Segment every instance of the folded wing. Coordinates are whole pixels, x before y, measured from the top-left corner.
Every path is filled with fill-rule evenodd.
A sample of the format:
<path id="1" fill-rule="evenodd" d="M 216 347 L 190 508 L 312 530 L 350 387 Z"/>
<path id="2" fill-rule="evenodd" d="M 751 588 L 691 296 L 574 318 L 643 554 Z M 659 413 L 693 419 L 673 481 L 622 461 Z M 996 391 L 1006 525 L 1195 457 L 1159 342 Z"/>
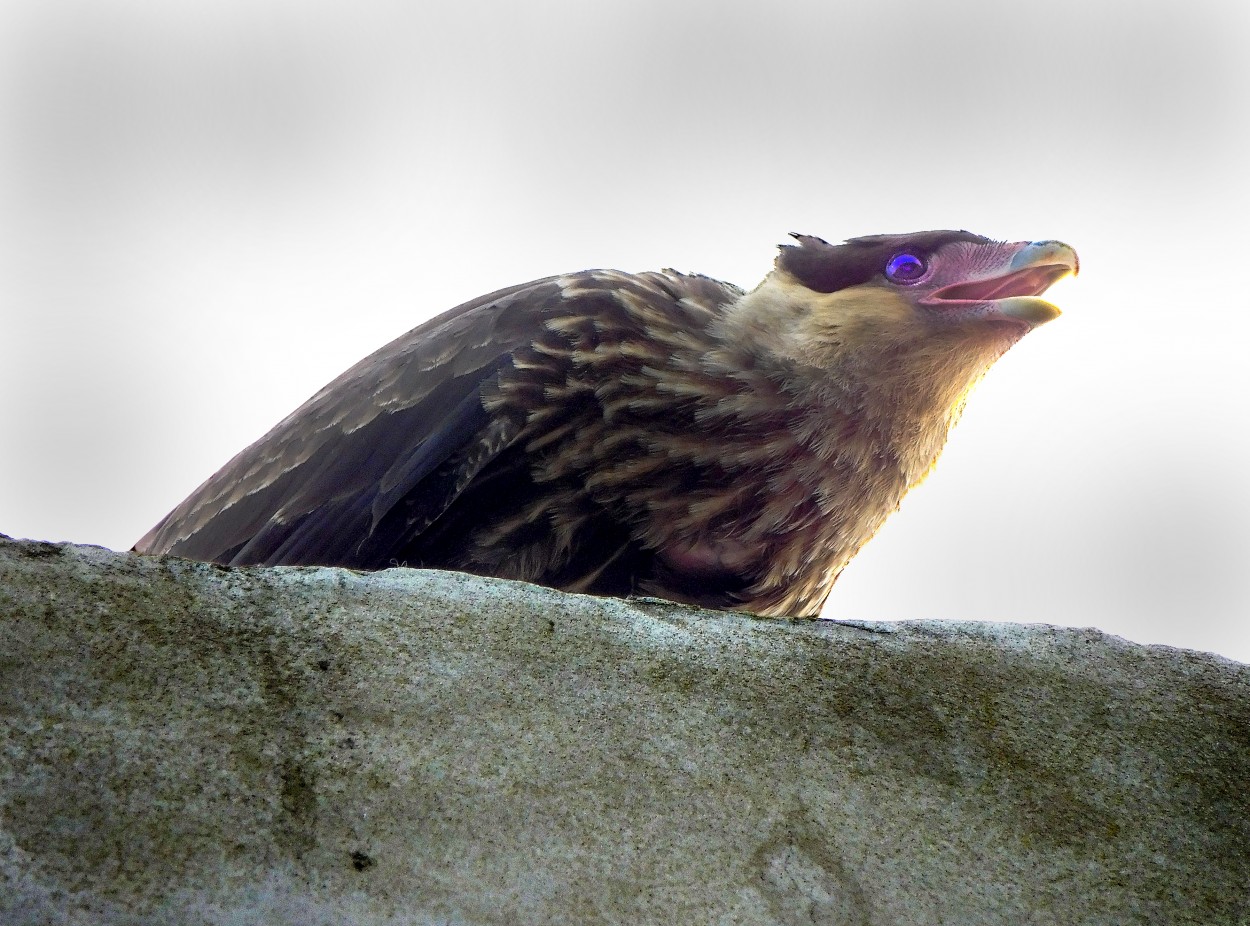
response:
<path id="1" fill-rule="evenodd" d="M 524 422 L 487 413 L 481 401 L 482 390 L 517 348 L 530 342 L 542 326 L 542 317 L 563 299 L 559 287 L 551 278 L 502 290 L 469 302 L 414 329 L 351 368 L 222 468 L 134 545 L 138 552 L 167 553 L 226 564 L 330 564 L 383 569 L 406 542 L 436 520 L 480 470 L 506 448 Z"/>

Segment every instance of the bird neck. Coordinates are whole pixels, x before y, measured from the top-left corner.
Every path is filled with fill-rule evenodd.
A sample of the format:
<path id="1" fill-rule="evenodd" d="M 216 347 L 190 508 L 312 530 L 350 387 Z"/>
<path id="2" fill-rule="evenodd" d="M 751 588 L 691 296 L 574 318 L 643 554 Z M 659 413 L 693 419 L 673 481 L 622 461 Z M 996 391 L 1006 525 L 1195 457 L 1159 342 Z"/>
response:
<path id="1" fill-rule="evenodd" d="M 816 294 L 785 272 L 774 271 L 755 289 L 729 305 L 715 324 L 713 332 L 726 357 L 712 359 L 724 369 L 750 367 L 758 378 L 772 383 L 785 400 L 789 425 L 822 460 L 890 461 L 910 487 L 923 479 L 932 467 L 962 411 L 969 391 L 1019 335 L 1012 329 L 991 329 L 946 325 L 920 315 L 904 298 L 882 287 Z"/>

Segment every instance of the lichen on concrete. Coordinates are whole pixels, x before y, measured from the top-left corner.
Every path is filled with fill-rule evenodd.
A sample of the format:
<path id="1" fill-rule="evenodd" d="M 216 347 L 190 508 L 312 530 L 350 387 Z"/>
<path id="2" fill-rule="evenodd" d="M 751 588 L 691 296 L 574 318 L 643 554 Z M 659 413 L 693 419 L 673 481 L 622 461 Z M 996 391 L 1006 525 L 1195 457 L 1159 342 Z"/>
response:
<path id="1" fill-rule="evenodd" d="M 773 621 L 646 601 L 595 599 L 467 575 L 399 569 L 373 574 L 318 568 L 237 569 L 74 546 L 0 540 L 0 924 L 630 923 L 858 924 L 1246 924 L 1250 914 L 1250 668 L 1211 655 L 1133 644 L 1092 631 L 1016 625 Z"/>

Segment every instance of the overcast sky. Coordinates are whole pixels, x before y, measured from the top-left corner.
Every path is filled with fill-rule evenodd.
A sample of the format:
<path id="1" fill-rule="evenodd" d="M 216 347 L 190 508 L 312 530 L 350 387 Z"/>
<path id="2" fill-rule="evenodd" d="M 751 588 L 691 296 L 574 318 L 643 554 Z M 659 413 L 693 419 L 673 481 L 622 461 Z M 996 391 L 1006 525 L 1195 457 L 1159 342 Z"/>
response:
<path id="1" fill-rule="evenodd" d="M 353 362 L 427 317 L 483 292 L 554 273 L 591 267 L 694 270 L 753 287 L 791 230 L 828 238 L 951 227 L 1011 240 L 1062 238 L 1080 251 L 1082 275 L 1051 290 L 1066 314 L 1020 343 L 978 388 L 937 470 L 844 573 L 825 613 L 854 619 L 967 618 L 1091 625 L 1135 640 L 1211 650 L 1250 663 L 1250 435 L 1248 431 L 1250 6 L 1237 0 L 1172 2 L 738 2 L 302 3 L 273 0 L 31 2 L 0 4 L 0 533 L 126 548 L 224 462 Z"/>

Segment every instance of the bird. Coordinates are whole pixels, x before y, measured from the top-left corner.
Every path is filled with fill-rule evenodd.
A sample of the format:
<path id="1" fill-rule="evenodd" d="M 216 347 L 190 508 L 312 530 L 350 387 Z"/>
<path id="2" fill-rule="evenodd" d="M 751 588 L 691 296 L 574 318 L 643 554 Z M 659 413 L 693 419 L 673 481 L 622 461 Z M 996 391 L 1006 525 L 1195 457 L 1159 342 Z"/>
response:
<path id="1" fill-rule="evenodd" d="M 358 362 L 226 464 L 139 540 L 133 550 L 231 565 L 321 565 L 372 571 L 401 566 L 455 570 L 595 595 L 648 597 L 769 617 L 816 617 L 845 566 L 932 469 L 973 385 L 1022 336 L 1061 313 L 1041 296 L 1055 280 L 1079 271 L 1077 252 L 1061 241 L 1002 242 L 958 229 L 854 237 L 837 244 L 804 234 L 779 247 L 771 272 L 751 291 L 695 273 L 590 270 L 549 277 L 483 295 L 429 320 Z"/>

